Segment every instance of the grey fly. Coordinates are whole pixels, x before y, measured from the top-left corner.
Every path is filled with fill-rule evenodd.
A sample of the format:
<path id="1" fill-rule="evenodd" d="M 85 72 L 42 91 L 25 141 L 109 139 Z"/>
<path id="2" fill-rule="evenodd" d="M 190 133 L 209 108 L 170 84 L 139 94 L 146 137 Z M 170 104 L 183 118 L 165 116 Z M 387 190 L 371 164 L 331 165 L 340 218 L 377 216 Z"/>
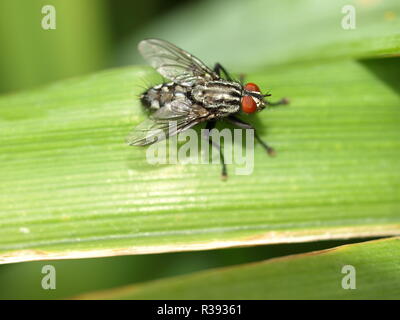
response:
<path id="1" fill-rule="evenodd" d="M 266 150 L 271 155 L 275 154 L 273 148 L 262 140 L 251 125 L 236 117 L 241 113 L 249 114 L 262 110 L 268 106 L 274 106 L 288 103 L 287 98 L 275 103 L 268 102 L 264 99 L 270 94 L 262 94 L 258 86 L 252 82 L 244 85 L 240 82 L 233 79 L 221 64 L 217 63 L 212 71 L 202 61 L 185 51 L 166 41 L 155 39 L 146 39 L 139 43 L 138 50 L 147 62 L 159 73 L 172 82 L 160 84 L 149 89 L 142 94 L 140 98 L 143 106 L 151 112 L 150 117 L 135 128 L 127 138 L 128 145 L 139 146 L 149 145 L 157 141 L 156 137 L 160 130 L 168 137 L 188 129 L 202 122 L 206 122 L 206 129 L 213 129 L 217 121 L 222 119 L 242 129 L 253 129 L 255 138 Z M 222 177 L 227 178 L 227 171 L 220 145 L 211 142 L 210 136 L 207 136 L 209 143 L 218 148 L 222 166 Z M 174 121 L 176 125 L 172 126 L 173 131 L 171 131 L 170 121 Z"/>

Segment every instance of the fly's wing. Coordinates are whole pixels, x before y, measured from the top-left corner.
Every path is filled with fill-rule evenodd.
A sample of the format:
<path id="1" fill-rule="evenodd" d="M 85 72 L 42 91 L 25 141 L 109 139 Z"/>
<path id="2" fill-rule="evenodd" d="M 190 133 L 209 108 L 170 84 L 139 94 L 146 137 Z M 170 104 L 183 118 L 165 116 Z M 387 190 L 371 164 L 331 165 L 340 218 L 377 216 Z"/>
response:
<path id="1" fill-rule="evenodd" d="M 187 52 L 166 41 L 155 39 L 148 39 L 140 42 L 138 46 L 139 51 L 146 61 L 164 77 L 172 81 L 185 86 L 191 86 L 200 80 L 215 80 L 219 79 L 219 76 L 198 59 Z"/>
<path id="2" fill-rule="evenodd" d="M 161 108 L 150 116 L 151 117 L 138 125 L 127 137 L 127 144 L 135 146 L 143 146 L 152 144 L 179 133 L 205 120 L 209 113 L 206 109 L 198 105 L 192 105 L 187 101 L 173 101 L 173 102 Z"/>

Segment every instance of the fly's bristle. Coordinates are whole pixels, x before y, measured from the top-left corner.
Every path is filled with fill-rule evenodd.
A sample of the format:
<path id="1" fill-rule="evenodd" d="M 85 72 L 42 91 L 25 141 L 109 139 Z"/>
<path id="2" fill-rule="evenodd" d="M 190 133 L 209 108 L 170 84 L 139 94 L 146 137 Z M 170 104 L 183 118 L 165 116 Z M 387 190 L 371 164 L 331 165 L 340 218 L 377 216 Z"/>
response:
<path id="1" fill-rule="evenodd" d="M 141 91 L 140 95 L 144 92 L 146 92 L 151 88 L 161 83 L 164 84 L 165 82 L 162 76 L 160 80 L 155 80 L 151 81 L 147 78 L 142 77 L 138 80 L 142 83 L 137 84 L 137 87 L 141 89 Z"/>
<path id="2" fill-rule="evenodd" d="M 139 80 L 143 83 L 138 83 L 136 86 L 137 92 L 135 94 L 136 98 L 141 99 L 142 99 L 143 96 L 145 92 L 147 92 L 150 87 L 145 79 L 141 78 Z M 139 90 L 140 88 L 140 92 Z"/>

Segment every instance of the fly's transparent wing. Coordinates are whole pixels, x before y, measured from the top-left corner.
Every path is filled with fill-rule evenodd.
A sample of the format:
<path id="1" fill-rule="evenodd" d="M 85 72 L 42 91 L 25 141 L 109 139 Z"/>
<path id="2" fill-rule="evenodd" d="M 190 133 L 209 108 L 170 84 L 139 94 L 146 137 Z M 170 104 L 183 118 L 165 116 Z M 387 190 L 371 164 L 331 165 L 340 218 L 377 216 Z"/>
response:
<path id="1" fill-rule="evenodd" d="M 138 46 L 139 51 L 146 61 L 164 77 L 172 81 L 185 86 L 190 86 L 201 80 L 215 80 L 219 79 L 219 76 L 198 59 L 187 52 L 166 41 L 155 39 L 148 39 L 140 42 Z"/>
<path id="2" fill-rule="evenodd" d="M 187 129 L 205 120 L 209 113 L 206 109 L 198 105 L 192 105 L 187 101 L 173 101 L 173 102 L 163 107 L 150 116 L 150 118 L 146 120 L 133 129 L 133 131 L 127 136 L 127 144 L 135 146 L 143 146 L 152 144 L 174 135 Z"/>

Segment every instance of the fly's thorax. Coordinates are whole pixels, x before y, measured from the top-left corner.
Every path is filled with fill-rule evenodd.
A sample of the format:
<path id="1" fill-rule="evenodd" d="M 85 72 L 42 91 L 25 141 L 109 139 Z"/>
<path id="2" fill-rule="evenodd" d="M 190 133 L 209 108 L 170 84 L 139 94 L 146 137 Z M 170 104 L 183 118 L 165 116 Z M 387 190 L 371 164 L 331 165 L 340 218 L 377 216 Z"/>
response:
<path id="1" fill-rule="evenodd" d="M 152 87 L 142 94 L 140 98 L 143 105 L 148 108 L 152 111 L 155 111 L 167 104 L 175 100 L 180 100 L 178 99 L 186 100 L 189 88 L 180 85 L 173 82 L 169 82 Z"/>
<path id="2" fill-rule="evenodd" d="M 195 102 L 201 103 L 205 108 L 210 109 L 216 109 L 220 112 L 227 113 L 234 113 L 240 110 L 240 102 L 242 95 L 242 87 L 239 83 L 222 80 L 217 81 L 210 81 L 203 84 L 194 86 L 192 92 L 192 96 Z"/>

